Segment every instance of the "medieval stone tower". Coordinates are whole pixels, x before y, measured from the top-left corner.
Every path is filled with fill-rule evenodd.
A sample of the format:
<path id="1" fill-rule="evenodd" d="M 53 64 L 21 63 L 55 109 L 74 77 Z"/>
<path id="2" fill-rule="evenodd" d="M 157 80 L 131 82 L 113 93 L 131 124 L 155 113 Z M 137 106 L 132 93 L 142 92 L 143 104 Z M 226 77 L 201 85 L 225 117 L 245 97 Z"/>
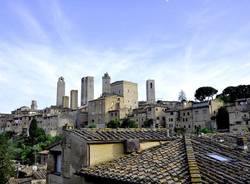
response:
<path id="1" fill-rule="evenodd" d="M 88 77 L 83 77 L 81 81 L 81 106 L 88 104 L 88 100 L 89 101 L 94 99 L 94 77 L 90 76 L 86 76 Z"/>
<path id="2" fill-rule="evenodd" d="M 61 106 L 63 105 L 62 100 L 63 96 L 65 96 L 65 82 L 63 77 L 61 77 L 58 79 L 57 86 L 57 99 L 56 104 L 57 106 Z"/>
<path id="3" fill-rule="evenodd" d="M 155 82 L 154 80 L 150 80 L 150 79 L 146 81 L 146 90 L 147 102 L 152 104 L 155 103 Z"/>
<path id="4" fill-rule="evenodd" d="M 105 73 L 103 77 L 102 78 L 102 95 L 109 94 L 111 93 L 111 87 L 110 83 L 111 79 L 108 73 Z"/>
<path id="5" fill-rule="evenodd" d="M 36 100 L 32 100 L 31 106 L 31 110 L 37 110 L 37 101 Z"/>
<path id="6" fill-rule="evenodd" d="M 78 90 L 71 90 L 70 93 L 70 108 L 74 110 L 78 108 Z"/>

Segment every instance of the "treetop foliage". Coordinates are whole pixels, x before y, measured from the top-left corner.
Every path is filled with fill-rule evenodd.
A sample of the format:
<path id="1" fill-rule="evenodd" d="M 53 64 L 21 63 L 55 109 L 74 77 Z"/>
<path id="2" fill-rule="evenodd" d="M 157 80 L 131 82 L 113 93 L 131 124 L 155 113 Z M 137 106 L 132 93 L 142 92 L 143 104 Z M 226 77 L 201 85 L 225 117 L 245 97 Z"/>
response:
<path id="1" fill-rule="evenodd" d="M 250 98 L 250 85 L 241 85 L 237 86 L 230 86 L 224 89 L 222 93 L 217 96 L 217 98 L 223 99 L 222 100 L 226 103 L 233 103 L 235 100 L 245 98 Z"/>
<path id="2" fill-rule="evenodd" d="M 183 102 L 183 101 L 187 101 L 186 95 L 184 91 L 182 90 L 179 92 L 178 101 Z"/>
<path id="3" fill-rule="evenodd" d="M 126 118 L 121 121 L 117 120 L 119 119 L 111 120 L 107 125 L 107 127 L 110 128 L 138 128 L 138 124 L 134 121 L 129 119 L 130 118 Z"/>
<path id="4" fill-rule="evenodd" d="M 217 94 L 218 90 L 215 89 L 215 88 L 208 86 L 204 86 L 206 87 L 201 87 L 196 90 L 195 94 L 195 98 L 200 101 L 208 100 L 212 98 L 213 98 L 214 95 Z"/>

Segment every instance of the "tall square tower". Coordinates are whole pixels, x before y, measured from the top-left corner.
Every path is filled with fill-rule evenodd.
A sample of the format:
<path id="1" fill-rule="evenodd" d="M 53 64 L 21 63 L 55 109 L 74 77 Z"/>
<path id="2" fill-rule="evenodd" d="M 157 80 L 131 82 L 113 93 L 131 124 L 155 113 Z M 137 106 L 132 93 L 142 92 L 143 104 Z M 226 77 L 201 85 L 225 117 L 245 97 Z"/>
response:
<path id="1" fill-rule="evenodd" d="M 90 76 L 86 76 L 88 77 L 83 77 L 81 81 L 81 106 L 88 104 L 88 100 L 89 101 L 94 99 L 94 77 Z"/>
<path id="2" fill-rule="evenodd" d="M 146 90 L 147 102 L 151 104 L 154 104 L 155 102 L 155 81 L 150 79 L 146 81 Z"/>

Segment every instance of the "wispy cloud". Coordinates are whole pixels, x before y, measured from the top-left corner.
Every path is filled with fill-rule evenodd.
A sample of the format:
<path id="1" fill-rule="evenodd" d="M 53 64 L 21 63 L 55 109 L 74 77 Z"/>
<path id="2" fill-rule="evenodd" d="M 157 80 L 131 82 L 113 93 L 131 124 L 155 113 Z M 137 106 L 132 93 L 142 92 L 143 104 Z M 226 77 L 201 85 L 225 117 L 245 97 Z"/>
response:
<path id="1" fill-rule="evenodd" d="M 41 40 L 46 41 L 49 39 L 47 34 L 39 22 L 31 12 L 28 8 L 20 3 L 13 3 L 12 5 L 11 3 L 12 12 L 19 18 L 21 23 L 25 28 L 27 32 L 31 35 L 33 35 L 33 38 L 38 38 Z"/>
<path id="2" fill-rule="evenodd" d="M 247 25 L 230 34 L 209 36 L 210 32 L 207 30 L 212 24 L 227 14 L 226 10 L 221 13 L 215 14 L 209 7 L 205 7 L 198 12 L 196 17 L 187 17 L 186 24 L 182 28 L 189 33 L 185 39 L 175 39 L 171 40 L 160 35 L 148 41 L 137 42 L 132 40 L 121 48 L 110 47 L 102 48 L 71 39 L 71 36 L 77 28 L 72 23 L 69 17 L 65 12 L 59 1 L 53 1 L 47 13 L 51 15 L 54 19 L 50 20 L 54 30 L 58 34 L 63 44 L 62 45 L 54 44 L 49 31 L 45 29 L 37 17 L 33 14 L 29 8 L 21 4 L 13 5 L 13 9 L 24 27 L 33 35 L 37 38 L 32 41 L 18 37 L 14 43 L 0 37 L 0 112 L 8 112 L 22 105 L 29 105 L 32 99 L 38 100 L 38 105 L 41 107 L 49 106 L 55 104 L 56 96 L 56 84 L 58 76 L 64 76 L 66 81 L 66 93 L 68 96 L 71 89 L 80 89 L 81 76 L 91 75 L 95 77 L 95 98 L 101 94 L 101 78 L 104 72 L 109 72 L 113 81 L 120 80 L 129 80 L 139 84 L 139 99 L 144 100 L 146 95 L 145 86 L 145 81 L 149 78 L 156 79 L 156 93 L 157 99 L 176 100 L 179 92 L 182 88 L 186 93 L 188 98 L 193 99 L 194 93 L 197 88 L 201 86 L 210 85 L 220 90 L 230 85 L 237 85 L 241 83 L 249 83 L 250 74 L 248 71 L 250 60 L 250 54 L 246 51 L 250 51 L 250 45 L 246 39 L 249 32 L 249 26 Z"/>

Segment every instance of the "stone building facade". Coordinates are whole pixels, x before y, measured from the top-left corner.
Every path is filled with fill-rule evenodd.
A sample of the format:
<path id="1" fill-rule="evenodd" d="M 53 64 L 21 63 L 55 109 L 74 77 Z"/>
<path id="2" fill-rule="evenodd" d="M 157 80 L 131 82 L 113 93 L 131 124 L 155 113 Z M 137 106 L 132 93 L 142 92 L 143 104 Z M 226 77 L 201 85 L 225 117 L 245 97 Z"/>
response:
<path id="1" fill-rule="evenodd" d="M 107 123 L 111 120 L 116 119 L 120 119 L 125 118 L 128 113 L 128 109 L 124 104 L 124 99 L 122 96 L 114 95 L 107 95 L 91 101 L 89 101 L 88 110 L 88 124 L 94 124 L 99 128 L 105 128 L 106 124 Z"/>
<path id="2" fill-rule="evenodd" d="M 105 73 L 102 79 L 103 83 L 103 91 L 101 97 L 98 98 L 94 100 L 89 101 L 88 108 L 88 123 L 89 125 L 94 124 L 98 127 L 100 128 L 104 128 L 109 121 L 116 119 L 121 119 L 125 118 L 130 114 L 132 113 L 133 109 L 137 108 L 138 106 L 138 88 L 137 84 L 132 82 L 126 81 L 117 81 L 110 84 L 110 76 L 106 73 Z"/>
<path id="3" fill-rule="evenodd" d="M 129 110 L 131 113 L 133 108 L 134 109 L 138 107 L 138 85 L 135 83 L 127 81 L 116 81 L 111 84 L 111 93 L 115 95 L 122 96 L 124 99 L 124 106 L 129 109 Z"/>
<path id="4" fill-rule="evenodd" d="M 66 124 L 75 125 L 78 111 L 73 111 L 70 109 L 65 109 L 60 107 L 54 106 L 49 107 L 42 110 L 33 110 L 27 106 L 23 106 L 11 112 L 11 114 L 1 114 L 0 119 L 0 132 L 4 132 L 9 131 L 15 132 L 17 134 L 22 134 L 29 135 L 29 129 L 30 123 L 33 119 L 37 119 L 37 126 L 44 129 L 46 134 L 54 135 L 58 135 L 62 133 L 62 127 Z"/>
<path id="5" fill-rule="evenodd" d="M 246 132 L 250 132 L 250 99 L 238 99 L 240 100 L 236 100 L 236 101 L 234 104 L 227 106 L 227 109 L 229 114 L 230 132 L 238 134 L 241 134 Z"/>
<path id="6" fill-rule="evenodd" d="M 176 124 L 176 128 L 184 128 L 187 133 L 194 133 L 199 129 L 208 128 L 214 130 L 217 128 L 216 123 L 215 117 L 217 113 L 219 108 L 223 106 L 223 102 L 219 100 L 210 100 L 212 101 L 198 102 L 191 102 L 183 104 L 183 108 L 179 110 L 179 113 L 178 118 L 173 118 L 177 120 Z"/>
<path id="7" fill-rule="evenodd" d="M 139 108 L 133 110 L 133 114 L 129 117 L 139 125 L 139 127 L 144 127 L 144 125 L 145 121 L 150 120 L 152 120 L 153 124 L 152 123 L 151 127 L 159 128 L 163 128 L 166 127 L 166 111 L 168 108 L 167 106 L 158 104 L 147 104 L 149 105 L 139 107 Z"/>

